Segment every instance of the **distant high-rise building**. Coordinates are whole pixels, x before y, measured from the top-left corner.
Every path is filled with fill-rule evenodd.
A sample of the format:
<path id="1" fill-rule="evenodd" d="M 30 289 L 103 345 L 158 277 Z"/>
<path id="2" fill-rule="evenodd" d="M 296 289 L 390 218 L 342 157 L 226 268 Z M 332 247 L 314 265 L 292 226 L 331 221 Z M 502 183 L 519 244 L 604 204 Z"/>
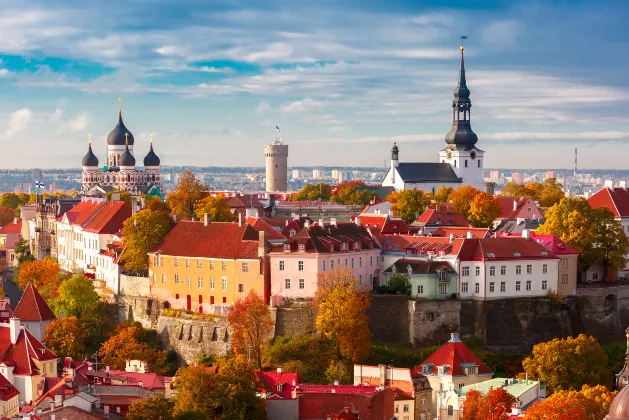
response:
<path id="1" fill-rule="evenodd" d="M 295 179 L 299 179 L 303 178 L 303 171 L 298 169 L 294 169 L 292 172 L 292 178 Z"/>
<path id="2" fill-rule="evenodd" d="M 338 180 L 339 176 L 339 172 L 341 171 L 335 169 L 331 171 L 331 177 L 334 179 Z"/>
<path id="3" fill-rule="evenodd" d="M 524 175 L 525 174 L 516 172 L 517 173 L 512 173 L 512 182 L 516 183 L 517 184 L 523 184 L 524 182 Z"/>
<path id="4" fill-rule="evenodd" d="M 280 136 L 278 127 L 278 132 L 275 139 L 271 145 L 265 145 L 266 173 L 266 192 L 286 192 L 288 188 L 287 171 L 288 145 L 284 145 Z"/>
<path id="5" fill-rule="evenodd" d="M 489 172 L 489 177 L 492 181 L 496 181 L 500 176 L 499 171 L 493 170 Z"/>
<path id="6" fill-rule="evenodd" d="M 318 179 L 322 178 L 322 171 L 319 169 L 313 169 L 312 179 Z"/>
<path id="7" fill-rule="evenodd" d="M 42 169 L 32 169 L 31 173 L 32 175 L 32 180 L 36 182 L 41 182 L 43 178 L 43 176 Z"/>
<path id="8" fill-rule="evenodd" d="M 551 171 L 547 171 L 545 174 L 545 178 L 547 179 L 554 178 L 554 173 Z"/>

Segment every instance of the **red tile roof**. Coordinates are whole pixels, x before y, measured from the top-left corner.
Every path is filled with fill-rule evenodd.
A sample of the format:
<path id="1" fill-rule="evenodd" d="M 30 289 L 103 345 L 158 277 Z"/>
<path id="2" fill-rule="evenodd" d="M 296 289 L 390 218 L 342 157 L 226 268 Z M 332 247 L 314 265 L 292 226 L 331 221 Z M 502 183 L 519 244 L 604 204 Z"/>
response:
<path id="1" fill-rule="evenodd" d="M 496 198 L 501 210 L 499 216 L 495 219 L 500 220 L 513 220 L 517 219 L 518 215 L 521 210 L 523 206 L 529 204 L 536 207 L 536 208 L 540 213 L 542 215 L 541 211 L 532 199 L 531 197 L 525 196 L 520 197 L 508 196 L 497 196 Z M 518 203 L 514 210 L 514 202 Z"/>
<path id="2" fill-rule="evenodd" d="M 361 420 L 376 420 L 389 419 L 393 417 L 393 391 L 389 389 L 365 393 L 361 392 L 342 393 L 332 392 L 332 388 L 336 389 L 351 388 L 362 388 L 363 391 L 368 388 L 376 388 L 374 387 L 341 387 L 308 385 L 308 387 L 323 387 L 321 392 L 297 392 L 299 400 L 299 420 L 321 420 L 331 413 L 337 413 L 347 407 L 350 408 L 349 412 L 359 414 Z"/>
<path id="3" fill-rule="evenodd" d="M 99 397 L 101 406 L 107 405 L 124 406 L 129 406 L 135 402 L 144 399 L 138 396 L 122 395 L 98 395 L 98 399 Z"/>
<path id="4" fill-rule="evenodd" d="M 580 254 L 580 252 L 568 244 L 564 242 L 555 236 L 554 235 L 546 234 L 529 233 L 531 239 L 539 243 L 547 249 L 556 255 L 569 255 Z"/>
<path id="5" fill-rule="evenodd" d="M 300 380 L 298 374 L 296 373 L 285 372 L 281 373 L 271 371 L 269 372 L 257 371 L 255 372 L 257 380 L 262 384 L 262 389 L 283 399 L 288 399 L 292 398 L 292 393 L 293 387 L 300 384 Z M 282 390 L 278 392 L 278 385 L 282 385 Z"/>
<path id="6" fill-rule="evenodd" d="M 496 238 L 474 239 L 463 239 L 464 242 L 458 251 L 458 258 L 462 261 L 510 260 L 552 259 L 557 259 L 556 255 L 534 240 L 511 236 L 503 237 Z"/>
<path id="7" fill-rule="evenodd" d="M 35 375 L 38 371 L 33 359 L 41 361 L 52 360 L 57 359 L 57 356 L 48 349 L 26 329 L 21 329 L 15 345 L 11 344 L 10 337 L 10 327 L 0 326 L 0 362 L 9 363 L 15 363 L 14 374 L 31 375 Z"/>
<path id="8" fill-rule="evenodd" d="M 113 201 L 107 203 L 102 209 L 89 223 L 83 230 L 87 232 L 102 234 L 114 234 L 121 229 L 124 221 L 132 216 L 132 210 L 130 205 L 123 201 Z"/>
<path id="9" fill-rule="evenodd" d="M 605 207 L 612 211 L 616 217 L 629 217 L 629 190 L 622 188 L 604 188 L 588 198 L 588 202 L 592 208 L 596 208 Z"/>
<path id="10" fill-rule="evenodd" d="M 165 389 L 165 381 L 172 378 L 165 376 L 160 375 L 153 373 L 143 373 L 131 372 L 116 370 L 110 370 L 110 375 L 115 376 L 126 378 L 126 385 L 139 385 L 139 382 L 142 382 L 142 387 L 149 390 Z"/>
<path id="11" fill-rule="evenodd" d="M 430 356 L 419 366 L 415 370 L 416 373 L 437 375 L 439 366 L 447 365 L 448 367 L 444 374 L 448 376 L 460 376 L 465 375 L 465 365 L 474 366 L 478 367 L 478 374 L 492 374 L 491 370 L 462 342 L 459 338 L 455 336 L 436 351 Z M 429 373 L 423 370 L 421 366 L 426 366 L 430 369 Z"/>
<path id="12" fill-rule="evenodd" d="M 0 399 L 5 402 L 6 402 L 18 395 L 19 395 L 19 391 L 2 375 L 0 373 Z"/>
<path id="13" fill-rule="evenodd" d="M 257 231 L 264 231 L 266 234 L 266 240 L 284 240 L 287 238 L 267 222 L 264 218 L 254 217 L 249 217 L 244 222 L 250 225 Z"/>
<path id="14" fill-rule="evenodd" d="M 323 227 L 317 223 L 313 224 L 309 227 L 305 227 L 287 241 L 287 243 L 291 251 L 299 251 L 298 245 L 304 245 L 304 252 L 309 253 L 348 253 L 378 248 L 378 244 L 373 239 L 364 226 L 349 222 L 343 223 L 340 222 L 335 224 L 325 223 Z M 276 247 L 275 252 L 283 252 L 285 246 L 281 245 Z M 348 247 L 343 250 L 343 243 Z M 353 247 L 358 243 L 358 248 Z"/>
<path id="15" fill-rule="evenodd" d="M 45 420 L 51 420 L 54 414 L 56 419 L 75 420 L 82 420 L 103 419 L 102 415 L 98 415 L 97 413 L 89 412 L 83 410 L 72 406 L 64 406 L 38 415 L 40 419 Z"/>
<path id="16" fill-rule="evenodd" d="M 22 220 L 18 218 L 17 222 L 15 221 L 10 222 L 2 227 L 1 229 L 0 227 L 0 234 L 17 234 L 21 233 L 22 224 Z"/>
<path id="17" fill-rule="evenodd" d="M 431 233 L 434 236 L 438 236 L 449 237 L 450 233 L 454 235 L 454 237 L 465 238 L 468 232 L 471 233 L 473 238 L 486 238 L 491 236 L 491 232 L 489 228 L 482 228 L 460 227 L 440 227 Z"/>
<path id="18" fill-rule="evenodd" d="M 391 218 L 388 214 L 360 214 L 359 216 L 361 225 L 370 228 L 371 231 L 377 234 L 383 234 L 388 235 L 399 234 L 401 235 L 409 233 L 408 227 L 404 221 L 400 219 Z"/>
<path id="19" fill-rule="evenodd" d="M 323 385 L 301 384 L 297 387 L 297 394 L 299 395 L 307 393 L 344 394 L 350 395 L 361 394 L 372 394 L 378 392 L 378 386 L 372 385 Z"/>
<path id="20" fill-rule="evenodd" d="M 66 216 L 70 224 L 75 225 L 82 226 L 90 221 L 94 215 L 105 207 L 105 203 L 88 201 L 83 201 L 76 205 L 66 212 Z"/>
<path id="21" fill-rule="evenodd" d="M 258 259 L 258 233 L 254 228 L 247 224 L 240 226 L 235 223 L 212 222 L 205 226 L 203 222 L 183 221 L 176 225 L 151 252 L 165 255 L 210 258 L 237 259 Z"/>
<path id="22" fill-rule="evenodd" d="M 377 237 L 377 239 L 381 245 L 384 252 L 389 252 L 408 253 L 409 249 L 419 250 L 431 251 L 437 253 L 441 251 L 448 253 L 453 253 L 450 249 L 455 244 L 450 242 L 449 237 L 418 236 L 404 235 L 381 235 Z"/>
<path id="23" fill-rule="evenodd" d="M 56 318 L 47 304 L 31 283 L 29 283 L 22 296 L 14 312 L 13 316 L 19 318 L 23 321 L 39 321 L 54 320 Z"/>
<path id="24" fill-rule="evenodd" d="M 471 226 L 470 222 L 461 214 L 456 212 L 441 212 L 434 209 L 427 209 L 412 225 L 427 226 L 444 226 L 467 227 Z"/>

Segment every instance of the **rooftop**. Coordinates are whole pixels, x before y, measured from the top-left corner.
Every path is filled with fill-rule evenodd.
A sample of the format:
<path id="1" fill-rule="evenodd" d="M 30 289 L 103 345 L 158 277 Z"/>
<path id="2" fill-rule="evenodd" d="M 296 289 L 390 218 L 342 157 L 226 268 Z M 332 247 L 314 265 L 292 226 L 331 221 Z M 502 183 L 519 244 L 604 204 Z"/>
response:
<path id="1" fill-rule="evenodd" d="M 502 388 L 515 397 L 516 399 L 529 390 L 536 387 L 540 384 L 538 381 L 507 378 L 494 378 L 489 380 L 466 386 L 456 391 L 462 396 L 473 389 L 483 394 L 487 394 L 491 388 L 495 389 Z"/>
<path id="2" fill-rule="evenodd" d="M 31 283 L 29 283 L 15 309 L 13 316 L 23 321 L 44 321 L 57 319 L 43 298 Z"/>
<path id="3" fill-rule="evenodd" d="M 424 361 L 415 371 L 425 375 L 439 375 L 439 366 L 445 366 L 442 376 L 465 376 L 465 367 L 477 366 L 479 375 L 492 375 L 491 371 L 459 338 L 459 334 L 452 334 L 452 338 Z M 428 370 L 421 369 L 425 366 Z"/>

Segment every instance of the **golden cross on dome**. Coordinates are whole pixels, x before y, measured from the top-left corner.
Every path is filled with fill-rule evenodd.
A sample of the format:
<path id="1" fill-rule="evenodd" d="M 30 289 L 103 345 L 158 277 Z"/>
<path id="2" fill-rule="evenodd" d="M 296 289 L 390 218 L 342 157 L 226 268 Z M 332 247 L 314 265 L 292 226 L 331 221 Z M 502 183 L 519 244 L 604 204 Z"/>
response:
<path id="1" fill-rule="evenodd" d="M 121 114 L 122 104 L 122 99 L 120 96 L 118 99 L 118 113 Z"/>
<path id="2" fill-rule="evenodd" d="M 88 143 L 91 147 L 91 134 L 88 134 Z"/>
<path id="3" fill-rule="evenodd" d="M 150 133 L 149 135 L 150 141 L 151 146 L 153 142 L 153 133 Z"/>
<path id="4" fill-rule="evenodd" d="M 128 139 L 129 133 L 127 133 L 129 132 L 125 133 L 125 143 L 128 147 L 129 142 L 128 144 Z"/>

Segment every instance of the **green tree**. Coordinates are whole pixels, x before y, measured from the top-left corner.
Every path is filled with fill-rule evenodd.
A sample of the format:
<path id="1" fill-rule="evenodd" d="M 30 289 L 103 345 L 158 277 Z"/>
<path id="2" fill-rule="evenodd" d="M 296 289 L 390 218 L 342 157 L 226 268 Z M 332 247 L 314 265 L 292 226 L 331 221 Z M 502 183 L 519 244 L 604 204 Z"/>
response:
<path id="1" fill-rule="evenodd" d="M 15 252 L 18 263 L 20 265 L 25 262 L 33 261 L 36 259 L 32 256 L 28 242 L 23 238 L 18 240 L 15 244 Z"/>
<path id="2" fill-rule="evenodd" d="M 434 198 L 437 203 L 445 203 L 449 202 L 449 199 L 450 195 L 454 190 L 453 188 L 449 187 L 440 187 L 435 193 L 435 194 Z"/>
<path id="3" fill-rule="evenodd" d="M 232 222 L 238 220 L 238 216 L 231 212 L 227 199 L 224 195 L 219 195 L 215 196 L 208 196 L 198 201 L 196 205 L 195 216 L 203 221 L 204 214 L 209 214 L 213 218 L 210 220 L 217 222 Z"/>
<path id="4" fill-rule="evenodd" d="M 321 182 L 320 182 L 316 184 L 308 184 L 303 187 L 297 194 L 293 195 L 292 200 L 297 201 L 330 201 L 331 197 L 331 185 Z"/>
<path id="5" fill-rule="evenodd" d="M 627 261 L 626 256 L 629 252 L 629 239 L 625 233 L 621 225 L 615 218 L 614 214 L 607 207 L 602 207 L 597 209 L 592 209 L 591 222 L 594 228 L 595 239 L 594 240 L 593 250 L 594 258 L 602 260 L 604 266 L 617 269 L 625 267 Z M 607 274 L 607 270 L 605 270 L 605 277 Z"/>
<path id="6" fill-rule="evenodd" d="M 66 316 L 81 318 L 92 310 L 92 309 L 100 299 L 94 288 L 92 280 L 80 274 L 78 274 L 61 283 L 58 289 L 58 296 L 53 303 L 53 309 L 58 317 L 62 312 Z"/>
<path id="7" fill-rule="evenodd" d="M 545 212 L 545 222 L 535 232 L 542 234 L 551 234 L 556 236 L 560 239 L 578 250 L 583 254 L 591 255 L 591 251 L 595 237 L 595 231 L 591 219 L 592 210 L 587 200 L 580 198 L 565 198 L 559 203 L 553 206 Z"/>
<path id="8" fill-rule="evenodd" d="M 143 209 L 124 221 L 122 230 L 125 249 L 122 257 L 125 268 L 135 271 L 146 271 L 148 268 L 148 258 L 147 253 L 157 246 L 172 227 L 164 212 L 147 209 Z"/>
<path id="9" fill-rule="evenodd" d="M 264 353 L 263 363 L 265 367 L 274 368 L 281 366 L 287 371 L 293 372 L 297 372 L 304 383 L 325 384 L 330 383 L 326 377 L 325 373 L 332 361 L 336 360 L 336 343 L 318 334 L 309 334 L 307 335 L 299 335 L 288 337 L 280 336 L 275 338 L 272 344 Z"/>
<path id="10" fill-rule="evenodd" d="M 168 194 L 166 201 L 169 207 L 179 220 L 186 218 L 190 218 L 194 216 L 195 207 L 197 203 L 208 195 L 209 190 L 208 186 L 200 182 L 190 170 L 186 170 L 180 174 L 179 183 L 172 192 Z"/>
<path id="11" fill-rule="evenodd" d="M 388 286 L 397 292 L 403 295 L 411 295 L 411 284 L 409 276 L 405 274 L 401 273 L 395 273 L 388 277 Z"/>
<path id="12" fill-rule="evenodd" d="M 15 214 L 15 210 L 9 207 L 0 206 L 0 226 L 4 226 L 12 222 L 14 218 Z"/>
<path id="13" fill-rule="evenodd" d="M 354 379 L 353 362 L 350 360 L 332 360 L 330 364 L 325 373 L 328 383 L 333 383 L 338 380 L 341 385 L 353 385 Z"/>
<path id="14" fill-rule="evenodd" d="M 547 385 L 550 393 L 565 390 L 579 390 L 585 385 L 593 386 L 600 385 L 610 386 L 612 375 L 608 367 L 608 359 L 606 353 L 595 338 L 582 334 L 577 337 L 569 337 L 565 339 L 554 339 L 550 341 L 537 344 L 533 347 L 532 356 L 525 359 L 522 364 L 529 378 L 535 379 Z"/>
<path id="15" fill-rule="evenodd" d="M 364 189 L 366 186 L 364 182 L 356 180 L 357 181 L 345 181 L 337 185 L 336 192 L 333 197 L 334 201 L 348 205 L 366 205 L 371 201 L 372 195 L 367 189 Z"/>
<path id="16" fill-rule="evenodd" d="M 22 202 L 20 198 L 17 194 L 8 192 L 0 195 L 0 206 L 12 208 L 14 210 L 18 209 L 18 208 L 22 203 Z"/>
<path id="17" fill-rule="evenodd" d="M 101 346 L 116 330 L 117 308 L 115 304 L 109 303 L 102 301 L 98 301 L 90 310 L 83 314 L 79 322 L 80 327 L 82 331 L 82 336 L 85 347 L 88 353 L 92 354 L 98 350 Z"/>
<path id="18" fill-rule="evenodd" d="M 392 200 L 392 208 L 394 215 L 402 219 L 408 224 L 413 223 L 419 215 L 423 213 L 426 206 L 430 201 L 424 192 L 420 190 L 403 190 L 396 193 L 389 194 L 389 198 Z"/>

